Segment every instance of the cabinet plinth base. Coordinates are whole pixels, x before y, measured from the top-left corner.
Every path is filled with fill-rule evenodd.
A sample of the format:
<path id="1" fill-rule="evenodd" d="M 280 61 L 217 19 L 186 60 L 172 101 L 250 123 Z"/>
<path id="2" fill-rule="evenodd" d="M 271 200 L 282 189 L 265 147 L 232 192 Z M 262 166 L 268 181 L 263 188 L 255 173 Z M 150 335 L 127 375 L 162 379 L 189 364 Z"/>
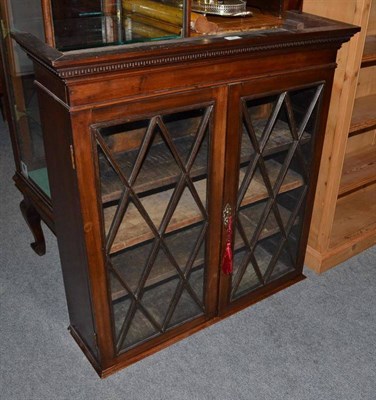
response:
<path id="1" fill-rule="evenodd" d="M 320 253 L 308 245 L 305 258 L 305 265 L 318 274 L 324 273 L 326 271 L 356 255 L 371 247 L 376 244 L 376 229 L 373 230 L 350 241 L 330 249 L 325 253 Z"/>
<path id="2" fill-rule="evenodd" d="M 80 335 L 75 329 L 72 325 L 69 325 L 68 330 L 78 345 L 89 361 L 99 376 L 102 377 L 102 370 L 97 361 L 85 343 L 82 339 Z"/>
<path id="3" fill-rule="evenodd" d="M 170 338 L 147 350 L 128 358 L 120 357 L 119 360 L 114 359 L 114 364 L 106 368 L 102 368 L 98 363 L 76 330 L 71 326 L 67 327 L 72 336 L 86 356 L 100 378 L 104 379 L 113 374 L 155 353 L 168 347 L 173 344 L 178 342 L 228 317 L 233 314 L 246 308 L 299 282 L 307 278 L 302 274 L 292 277 L 287 277 L 281 284 L 281 280 L 275 287 L 270 287 L 265 290 L 260 290 L 260 294 L 251 298 L 247 298 L 246 301 L 239 302 L 230 309 L 224 314 L 213 318 L 197 325 L 192 328 Z"/>

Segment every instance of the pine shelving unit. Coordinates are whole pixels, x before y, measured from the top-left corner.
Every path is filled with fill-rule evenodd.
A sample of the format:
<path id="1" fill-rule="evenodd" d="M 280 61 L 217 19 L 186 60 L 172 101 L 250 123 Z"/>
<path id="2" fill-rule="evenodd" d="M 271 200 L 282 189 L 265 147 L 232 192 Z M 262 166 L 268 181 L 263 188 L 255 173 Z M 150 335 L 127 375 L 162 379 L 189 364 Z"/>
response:
<path id="1" fill-rule="evenodd" d="M 338 66 L 336 74 L 329 115 L 311 228 L 305 262 L 308 267 L 320 273 L 342 262 L 376 243 L 376 95 L 376 2 L 372 0 L 350 0 L 340 1 L 336 0 L 322 1 L 306 0 L 303 7 L 304 11 L 354 24 L 361 27 L 361 32 L 342 48 L 337 58 Z"/>

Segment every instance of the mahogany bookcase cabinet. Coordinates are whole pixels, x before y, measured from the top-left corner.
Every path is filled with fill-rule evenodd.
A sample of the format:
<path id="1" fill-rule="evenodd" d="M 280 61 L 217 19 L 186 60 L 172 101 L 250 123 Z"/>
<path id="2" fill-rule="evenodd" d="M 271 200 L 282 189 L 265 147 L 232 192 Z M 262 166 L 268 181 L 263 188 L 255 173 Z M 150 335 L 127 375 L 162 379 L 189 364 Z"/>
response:
<path id="1" fill-rule="evenodd" d="M 119 2 L 83 2 L 79 10 L 65 2 L 43 1 L 39 20 L 29 29 L 25 29 L 11 2 L 2 4 L 4 33 L 3 50 L 6 59 L 13 144 L 17 168 L 15 183 L 24 196 L 21 209 L 35 236 L 34 251 L 43 255 L 45 248 L 40 220 L 44 220 L 57 236 L 70 319 L 70 331 L 99 374 L 105 376 L 303 278 L 302 270 L 334 71 L 337 51 L 357 31 L 356 27 L 300 13 L 298 1 L 249 1 L 253 14 L 241 17 L 206 16 L 190 13 L 195 3 L 165 3 L 141 1 Z M 181 22 L 174 34 L 165 32 L 174 24 L 158 19 L 160 9 L 175 7 Z M 137 7 L 143 3 L 156 8 L 152 19 Z"/>

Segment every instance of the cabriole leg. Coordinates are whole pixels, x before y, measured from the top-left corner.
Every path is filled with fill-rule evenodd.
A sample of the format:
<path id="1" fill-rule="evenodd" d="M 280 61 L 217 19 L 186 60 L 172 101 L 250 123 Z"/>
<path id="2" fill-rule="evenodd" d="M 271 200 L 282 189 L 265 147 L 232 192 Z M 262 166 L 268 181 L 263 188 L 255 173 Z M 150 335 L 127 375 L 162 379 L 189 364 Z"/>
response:
<path id="1" fill-rule="evenodd" d="M 30 201 L 30 200 L 25 197 L 20 203 L 20 207 L 22 214 L 30 229 L 36 241 L 30 244 L 32 248 L 37 254 L 41 256 L 45 254 L 46 248 L 44 236 L 43 231 L 41 225 L 41 216 Z"/>

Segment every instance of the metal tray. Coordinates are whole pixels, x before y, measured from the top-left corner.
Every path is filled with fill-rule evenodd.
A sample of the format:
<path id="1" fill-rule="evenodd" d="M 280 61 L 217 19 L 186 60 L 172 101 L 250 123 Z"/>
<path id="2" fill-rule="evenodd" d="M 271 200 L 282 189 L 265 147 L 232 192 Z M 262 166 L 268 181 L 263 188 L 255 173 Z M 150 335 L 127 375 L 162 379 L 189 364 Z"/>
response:
<path id="1" fill-rule="evenodd" d="M 237 16 L 248 16 L 252 15 L 252 12 L 246 10 L 246 2 L 241 0 L 194 0 L 192 3 L 192 11 L 201 13 L 232 17 Z"/>

